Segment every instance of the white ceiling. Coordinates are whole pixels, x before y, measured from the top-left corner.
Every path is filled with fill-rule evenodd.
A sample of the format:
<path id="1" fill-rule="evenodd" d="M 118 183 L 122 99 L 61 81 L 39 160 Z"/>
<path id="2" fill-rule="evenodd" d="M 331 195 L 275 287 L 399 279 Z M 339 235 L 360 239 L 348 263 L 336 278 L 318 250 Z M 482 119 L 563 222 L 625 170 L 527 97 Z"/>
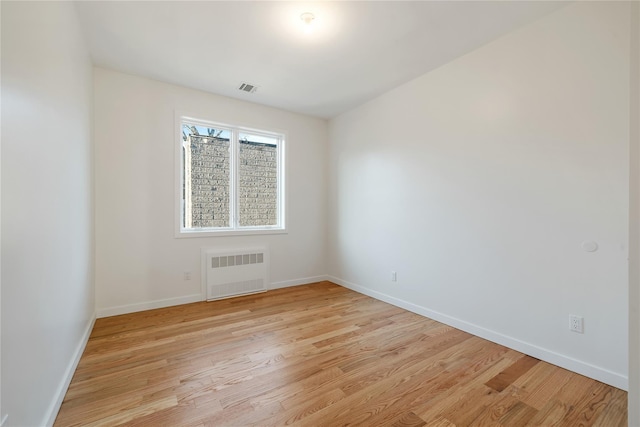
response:
<path id="1" fill-rule="evenodd" d="M 527 1 L 371 1 L 297 2 L 243 1 L 90 1 L 76 3 L 80 19 L 94 63 L 100 66 L 300 113 L 326 118 L 333 117 L 379 95 L 388 90 L 436 68 L 566 4 L 561 2 Z M 316 16 L 311 33 L 304 33 L 300 14 L 311 11 Z M 258 92 L 251 94 L 237 90 L 241 82 L 259 85 Z"/>

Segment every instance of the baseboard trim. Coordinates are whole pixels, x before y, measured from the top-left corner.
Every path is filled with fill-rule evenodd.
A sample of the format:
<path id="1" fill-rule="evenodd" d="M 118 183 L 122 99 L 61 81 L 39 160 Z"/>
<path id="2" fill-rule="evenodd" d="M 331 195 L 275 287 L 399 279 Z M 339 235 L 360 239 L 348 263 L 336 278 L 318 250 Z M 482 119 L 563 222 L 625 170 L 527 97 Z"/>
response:
<path id="1" fill-rule="evenodd" d="M 91 318 L 86 327 L 82 337 L 64 374 L 63 378 L 56 391 L 55 398 L 50 405 L 45 416 L 43 425 L 48 427 L 53 425 L 57 416 L 64 398 L 74 374 L 88 341 L 96 319 L 95 312 L 91 317 Z M 7 420 L 5 419 L 3 423 Z"/>
<path id="2" fill-rule="evenodd" d="M 206 296 L 199 293 L 180 297 L 157 300 L 146 302 L 97 309 L 97 318 L 101 318 L 155 309 L 185 304 L 202 301 L 206 299 Z"/>
<path id="3" fill-rule="evenodd" d="M 318 275 L 320 276 L 315 276 L 284 281 L 276 282 L 271 283 L 268 288 L 270 290 L 303 285 L 317 282 L 329 280 L 327 275 Z"/>
<path id="4" fill-rule="evenodd" d="M 482 338 L 510 348 L 555 365 L 621 389 L 627 391 L 629 386 L 628 377 L 612 371 L 572 358 L 538 346 L 459 319 L 388 295 L 330 275 L 326 279 L 335 283 L 360 293 L 443 323 Z"/>
<path id="5" fill-rule="evenodd" d="M 161 308 L 185 304 L 202 301 L 206 301 L 206 294 L 194 294 L 185 296 L 152 301 L 97 309 L 97 318 L 101 318 Z M 302 285 L 316 282 L 328 280 L 328 275 L 321 275 L 284 281 L 270 283 L 267 290 L 270 290 L 289 287 Z"/>

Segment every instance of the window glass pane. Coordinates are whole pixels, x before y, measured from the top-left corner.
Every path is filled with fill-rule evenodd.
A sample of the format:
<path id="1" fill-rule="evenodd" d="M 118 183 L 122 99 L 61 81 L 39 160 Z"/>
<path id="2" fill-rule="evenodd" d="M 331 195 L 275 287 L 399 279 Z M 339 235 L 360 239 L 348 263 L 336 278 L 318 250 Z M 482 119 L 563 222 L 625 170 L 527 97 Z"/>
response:
<path id="1" fill-rule="evenodd" d="M 183 122 L 182 130 L 184 163 L 183 178 L 184 185 L 183 192 L 183 210 L 184 228 L 197 228 L 230 227 L 230 151 L 231 131 L 226 129 L 214 129 L 204 126 Z"/>
<path id="2" fill-rule="evenodd" d="M 240 133 L 239 138 L 238 202 L 239 214 L 239 223 L 240 227 L 273 226 L 278 225 L 278 138 Z"/>

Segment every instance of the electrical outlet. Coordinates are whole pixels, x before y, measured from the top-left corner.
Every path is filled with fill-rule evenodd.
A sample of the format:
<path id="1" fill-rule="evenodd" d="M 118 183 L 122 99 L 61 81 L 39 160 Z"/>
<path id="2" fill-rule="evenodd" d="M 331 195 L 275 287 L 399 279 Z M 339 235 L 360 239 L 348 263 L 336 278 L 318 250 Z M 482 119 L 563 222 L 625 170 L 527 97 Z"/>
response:
<path id="1" fill-rule="evenodd" d="M 392 282 L 396 282 L 397 280 L 397 273 L 394 271 L 392 271 L 391 274 L 391 280 Z"/>
<path id="2" fill-rule="evenodd" d="M 184 281 L 188 281 L 191 280 L 191 272 L 189 271 L 184 271 L 183 277 L 184 279 Z"/>
<path id="3" fill-rule="evenodd" d="M 581 333 L 581 335 L 584 331 L 584 321 L 583 317 L 574 315 L 570 315 L 570 330 L 577 333 Z"/>

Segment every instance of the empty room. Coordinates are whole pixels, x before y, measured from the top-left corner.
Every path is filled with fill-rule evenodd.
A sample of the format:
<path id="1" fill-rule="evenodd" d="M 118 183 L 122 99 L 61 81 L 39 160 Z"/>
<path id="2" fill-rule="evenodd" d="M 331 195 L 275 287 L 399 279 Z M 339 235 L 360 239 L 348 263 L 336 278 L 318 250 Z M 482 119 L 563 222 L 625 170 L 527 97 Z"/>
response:
<path id="1" fill-rule="evenodd" d="M 640 427 L 640 3 L 633 1 L 0 1 L 1 38 L 0 427 L 81 426 L 625 426 Z"/>

